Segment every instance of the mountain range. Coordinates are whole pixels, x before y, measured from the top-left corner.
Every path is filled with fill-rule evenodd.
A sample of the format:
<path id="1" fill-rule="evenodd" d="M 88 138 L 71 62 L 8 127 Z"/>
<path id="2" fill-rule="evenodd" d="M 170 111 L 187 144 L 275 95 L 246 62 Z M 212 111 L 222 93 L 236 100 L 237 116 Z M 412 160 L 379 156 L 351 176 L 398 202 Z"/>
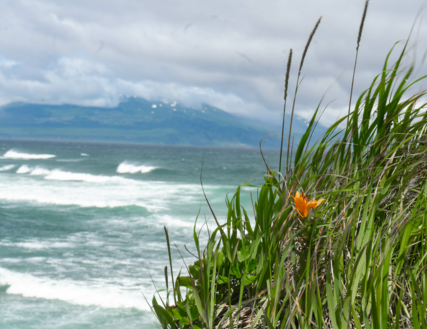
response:
<path id="1" fill-rule="evenodd" d="M 204 103 L 199 109 L 176 103 L 155 102 L 136 97 L 129 97 L 124 99 L 115 107 L 93 107 L 73 105 L 59 105 L 37 104 L 16 102 L 0 107 L 0 139 L 19 139 L 106 142 L 117 142 L 170 145 L 217 146 L 228 147 L 258 147 L 260 140 L 265 136 L 271 134 L 277 134 L 263 139 L 263 148 L 280 148 L 281 121 L 273 126 L 252 121 L 248 119 L 235 116 L 220 109 Z M 294 117 L 293 132 L 296 144 L 305 131 L 307 123 Z M 320 134 L 323 128 L 318 126 L 316 130 L 316 135 Z"/>

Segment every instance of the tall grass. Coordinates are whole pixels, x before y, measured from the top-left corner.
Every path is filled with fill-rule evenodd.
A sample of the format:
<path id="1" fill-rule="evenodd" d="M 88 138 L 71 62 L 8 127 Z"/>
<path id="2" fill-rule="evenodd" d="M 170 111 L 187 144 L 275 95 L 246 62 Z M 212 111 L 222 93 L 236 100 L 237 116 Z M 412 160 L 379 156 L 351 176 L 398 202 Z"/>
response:
<path id="1" fill-rule="evenodd" d="M 293 162 L 288 162 L 285 172 L 268 172 L 253 204 L 253 209 L 244 209 L 240 203 L 240 185 L 232 198 L 227 199 L 227 220 L 211 232 L 206 246 L 200 246 L 199 236 L 195 228 L 193 235 L 198 261 L 186 267 L 186 273 L 178 275 L 167 295 L 173 294 L 175 306 L 153 297 L 152 308 L 162 328 L 413 328 L 427 328 L 427 134 L 427 114 L 421 101 L 426 91 L 409 94 L 410 89 L 426 77 L 414 78 L 414 63 L 404 66 L 403 60 L 409 51 L 406 42 L 393 65 L 389 63 L 393 49 L 388 53 L 382 70 L 357 100 L 353 110 L 333 124 L 319 141 L 310 146 L 310 138 L 318 116 L 317 109 L 296 150 Z M 304 192 L 312 198 L 327 200 L 315 209 L 311 209 L 307 218 L 299 217 L 292 197 L 296 191 Z"/>

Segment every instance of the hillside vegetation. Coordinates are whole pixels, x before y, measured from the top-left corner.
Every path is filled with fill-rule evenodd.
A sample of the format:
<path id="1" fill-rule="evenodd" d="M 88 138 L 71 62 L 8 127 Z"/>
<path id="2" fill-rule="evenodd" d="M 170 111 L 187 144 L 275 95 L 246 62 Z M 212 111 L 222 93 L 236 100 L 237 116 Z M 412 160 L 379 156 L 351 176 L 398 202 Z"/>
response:
<path id="1" fill-rule="evenodd" d="M 242 209 L 240 202 L 241 187 L 227 200 L 228 214 L 225 222 L 219 222 L 212 208 L 215 229 L 209 224 L 207 245 L 202 245 L 195 225 L 193 239 L 197 252 L 194 264 L 184 264 L 186 269 L 175 278 L 171 268 L 171 285 L 165 267 L 166 297 L 153 296 L 152 309 L 163 328 L 415 328 L 427 328 L 427 113 L 422 100 L 427 91 L 410 93 L 411 89 L 419 90 L 419 82 L 426 77 L 415 76 L 415 62 L 403 61 L 411 55 L 406 41 L 394 64 L 389 63 L 390 51 L 381 71 L 357 100 L 353 109 L 329 128 L 313 147 L 307 146 L 318 115 L 317 111 L 296 149 L 295 157 L 284 160 L 282 172 L 271 172 L 266 164 L 265 183 L 254 192 L 252 209 Z M 320 20 L 308 40 L 300 66 L 301 73 L 305 54 Z M 368 2 L 366 3 L 357 45 L 358 49 Z M 346 125 L 341 132 L 339 125 Z M 165 228 L 169 250 L 170 245 Z"/>

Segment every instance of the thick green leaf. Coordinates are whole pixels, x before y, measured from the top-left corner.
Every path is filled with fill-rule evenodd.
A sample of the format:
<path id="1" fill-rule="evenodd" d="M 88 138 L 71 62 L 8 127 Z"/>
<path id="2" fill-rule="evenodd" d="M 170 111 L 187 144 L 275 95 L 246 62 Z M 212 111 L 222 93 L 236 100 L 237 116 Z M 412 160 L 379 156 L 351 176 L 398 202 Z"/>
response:
<path id="1" fill-rule="evenodd" d="M 239 262 L 243 262 L 248 259 L 250 258 L 251 254 L 251 246 L 249 245 L 247 245 L 243 247 L 238 251 L 238 256 Z"/>
<path id="2" fill-rule="evenodd" d="M 235 277 L 240 279 L 242 276 L 242 274 L 240 268 L 238 264 L 235 264 L 231 269 L 230 274 Z"/>
<path id="3" fill-rule="evenodd" d="M 187 312 L 185 310 L 178 307 L 176 308 L 169 308 L 170 312 L 174 318 L 180 320 L 178 319 L 187 318 Z"/>
<path id="4" fill-rule="evenodd" d="M 242 279 L 242 283 L 244 286 L 248 285 L 252 283 L 256 280 L 257 276 L 246 274 L 248 275 L 244 275 Z"/>
<path id="5" fill-rule="evenodd" d="M 189 267 L 189 271 L 194 280 L 197 280 L 199 278 L 200 274 L 200 268 L 193 265 L 190 265 Z M 190 284 L 191 286 L 191 281 Z M 184 286 L 186 286 L 185 284 Z"/>
<path id="6" fill-rule="evenodd" d="M 188 318 L 187 317 L 183 317 L 185 318 L 180 319 L 180 325 L 182 326 L 186 326 L 190 325 L 190 322 Z"/>
<path id="7" fill-rule="evenodd" d="M 179 278 L 179 282 L 181 286 L 191 288 L 192 286 L 192 282 L 190 277 L 188 276 L 180 276 Z"/>
<path id="8" fill-rule="evenodd" d="M 229 281 L 228 277 L 223 276 L 219 276 L 217 282 L 219 284 L 224 284 L 229 282 Z"/>

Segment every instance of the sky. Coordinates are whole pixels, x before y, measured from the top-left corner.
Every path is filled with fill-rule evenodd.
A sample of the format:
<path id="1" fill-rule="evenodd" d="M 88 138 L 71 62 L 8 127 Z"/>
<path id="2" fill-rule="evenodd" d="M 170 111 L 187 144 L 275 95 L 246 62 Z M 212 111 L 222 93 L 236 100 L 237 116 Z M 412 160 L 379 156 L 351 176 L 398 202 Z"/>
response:
<path id="1" fill-rule="evenodd" d="M 11 0 L 0 0 L 0 105 L 18 101 L 52 104 L 72 104 L 92 106 L 116 106 L 123 97 L 135 96 L 154 101 L 176 102 L 191 106 L 208 103 L 236 115 L 274 123 L 281 122 L 286 64 L 290 48 L 293 52 L 287 109 L 290 113 L 301 56 L 307 40 L 317 20 L 323 16 L 306 56 L 301 74 L 303 79 L 296 98 L 295 113 L 299 118 L 310 119 L 325 91 L 324 106 L 332 101 L 323 115 L 321 123 L 329 125 L 347 111 L 358 32 L 365 0 L 204 0 Z M 370 0 L 360 45 L 353 100 L 366 88 L 381 70 L 386 55 L 395 42 L 407 38 L 417 15 L 425 4 L 426 0 Z M 417 45 L 416 55 L 420 63 L 427 46 L 427 10 L 422 11 L 415 25 L 412 39 Z M 425 67 L 420 67 L 420 74 L 427 73 Z"/>

